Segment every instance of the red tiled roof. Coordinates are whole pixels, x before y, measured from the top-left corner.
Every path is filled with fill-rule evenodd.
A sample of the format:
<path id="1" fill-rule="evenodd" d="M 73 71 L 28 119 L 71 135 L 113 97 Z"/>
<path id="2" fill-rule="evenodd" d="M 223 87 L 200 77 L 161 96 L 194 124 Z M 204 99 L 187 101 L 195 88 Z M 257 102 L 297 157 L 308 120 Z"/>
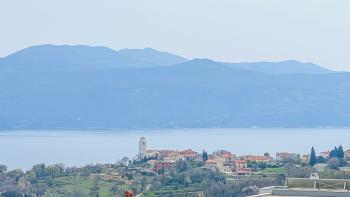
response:
<path id="1" fill-rule="evenodd" d="M 207 163 L 216 164 L 217 162 L 215 160 L 211 159 L 208 160 L 204 162 Z"/>
<path id="2" fill-rule="evenodd" d="M 229 152 L 225 152 L 225 154 L 224 152 L 222 156 L 226 158 L 234 157 L 233 156 L 233 154 Z"/>
<path id="3" fill-rule="evenodd" d="M 151 163 L 153 164 L 158 162 L 157 161 L 157 160 L 149 160 L 146 162 Z"/>
<path id="4" fill-rule="evenodd" d="M 266 156 L 258 156 L 248 155 L 244 158 L 247 160 L 252 161 L 267 161 L 272 160 L 272 157 Z"/>
<path id="5" fill-rule="evenodd" d="M 170 150 L 161 150 L 160 153 L 161 155 L 166 156 L 173 155 L 177 155 L 178 153 L 178 151 Z"/>
<path id="6" fill-rule="evenodd" d="M 245 164 L 247 162 L 244 160 L 237 160 L 234 162 L 241 164 Z"/>
<path id="7" fill-rule="evenodd" d="M 190 149 L 186 149 L 188 150 L 180 151 L 180 154 L 196 154 L 198 153 Z"/>

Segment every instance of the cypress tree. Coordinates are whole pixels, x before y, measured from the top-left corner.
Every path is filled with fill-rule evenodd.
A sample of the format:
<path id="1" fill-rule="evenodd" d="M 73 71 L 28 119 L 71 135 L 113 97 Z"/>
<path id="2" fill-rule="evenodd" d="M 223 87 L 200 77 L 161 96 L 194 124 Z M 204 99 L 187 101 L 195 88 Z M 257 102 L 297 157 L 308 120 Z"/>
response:
<path id="1" fill-rule="evenodd" d="M 317 162 L 316 155 L 314 147 L 312 147 L 311 151 L 309 164 L 310 166 L 314 166 L 316 163 Z"/>
<path id="2" fill-rule="evenodd" d="M 337 158 L 338 156 L 338 150 L 336 146 L 330 153 L 330 158 Z"/>
<path id="3" fill-rule="evenodd" d="M 338 154 L 337 153 L 338 158 L 339 158 L 343 159 L 344 157 L 344 151 L 342 146 L 340 145 L 338 148 L 338 152 L 337 150 Z"/>
<path id="4" fill-rule="evenodd" d="M 208 160 L 208 156 L 207 152 L 203 150 L 202 157 L 202 158 L 204 162 Z"/>

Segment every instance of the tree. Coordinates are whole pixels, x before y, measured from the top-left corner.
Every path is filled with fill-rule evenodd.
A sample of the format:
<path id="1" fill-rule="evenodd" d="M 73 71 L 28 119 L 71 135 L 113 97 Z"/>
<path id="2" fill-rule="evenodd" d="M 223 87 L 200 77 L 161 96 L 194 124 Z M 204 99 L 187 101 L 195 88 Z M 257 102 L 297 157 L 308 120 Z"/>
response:
<path id="1" fill-rule="evenodd" d="M 118 186 L 119 185 L 115 184 L 110 188 L 111 193 L 114 195 L 116 195 L 116 194 L 118 191 Z"/>
<path id="2" fill-rule="evenodd" d="M 137 184 L 133 183 L 130 185 L 130 188 L 133 194 L 135 194 L 136 197 L 136 194 L 140 193 L 139 192 L 139 188 Z"/>
<path id="3" fill-rule="evenodd" d="M 333 158 L 338 158 L 338 150 L 336 146 L 334 149 L 330 151 L 330 156 L 328 157 Z"/>
<path id="4" fill-rule="evenodd" d="M 344 151 L 342 146 L 340 145 L 338 148 L 338 155 L 337 153 L 338 158 L 342 158 L 340 159 L 344 158 Z"/>
<path id="5" fill-rule="evenodd" d="M 338 169 L 339 165 L 339 163 L 338 158 L 333 157 L 333 158 L 330 159 L 327 163 L 327 164 L 329 168 L 334 170 Z"/>
<path id="6" fill-rule="evenodd" d="M 208 156 L 207 152 L 203 150 L 202 158 L 204 162 L 208 160 Z"/>
<path id="7" fill-rule="evenodd" d="M 80 191 L 74 191 L 76 192 L 68 193 L 68 197 L 85 197 L 86 196 L 84 192 Z"/>
<path id="8" fill-rule="evenodd" d="M 15 191 L 8 191 L 6 192 L 1 194 L 1 197 L 23 197 L 23 194 Z"/>
<path id="9" fill-rule="evenodd" d="M 19 169 L 15 169 L 15 170 L 8 171 L 6 174 L 7 176 L 13 178 L 17 183 L 21 177 L 25 176 L 24 172 L 23 171 Z"/>
<path id="10" fill-rule="evenodd" d="M 38 183 L 34 185 L 36 186 L 32 188 L 32 190 L 35 194 L 37 196 L 43 196 L 47 190 L 48 188 L 48 184 L 44 182 L 38 182 Z"/>
<path id="11" fill-rule="evenodd" d="M 179 160 L 178 162 L 177 160 L 176 167 L 177 172 L 185 172 L 189 170 L 190 168 L 191 170 L 191 166 L 189 162 L 183 160 Z"/>
<path id="12" fill-rule="evenodd" d="M 191 178 L 188 176 L 187 175 L 184 181 L 185 187 L 188 187 L 192 182 Z"/>
<path id="13" fill-rule="evenodd" d="M 144 178 L 141 178 L 140 182 L 141 186 L 141 191 L 143 191 L 147 188 L 145 188 L 147 181 L 146 177 L 142 177 Z"/>
<path id="14" fill-rule="evenodd" d="M 287 170 L 287 175 L 288 177 L 299 178 L 306 178 L 310 176 L 310 174 L 314 172 L 314 170 L 313 168 L 305 167 L 301 167 L 291 163 L 290 163 L 285 166 Z"/>
<path id="15" fill-rule="evenodd" d="M 244 195 L 250 195 L 248 196 L 258 194 L 259 190 L 260 189 L 256 186 L 247 186 L 243 188 L 242 189 L 240 193 Z"/>
<path id="16" fill-rule="evenodd" d="M 3 165 L 0 164 L 0 174 L 5 173 L 7 170 L 7 166 Z"/>
<path id="17" fill-rule="evenodd" d="M 5 165 L 1 165 L 0 163 L 0 174 L 5 173 L 7 170 L 7 166 Z"/>
<path id="18" fill-rule="evenodd" d="M 264 156 L 269 157 L 270 157 L 270 155 L 267 151 L 266 153 L 265 151 Z"/>
<path id="19" fill-rule="evenodd" d="M 64 173 L 64 165 L 62 164 L 55 164 L 47 166 L 45 171 L 47 176 L 49 176 L 53 177 L 60 176 Z"/>
<path id="20" fill-rule="evenodd" d="M 36 177 L 40 179 L 41 178 L 45 177 L 46 175 L 46 168 L 45 164 L 37 164 L 33 166 L 32 169 L 32 173 L 33 171 L 36 175 Z"/>
<path id="21" fill-rule="evenodd" d="M 327 161 L 324 157 L 320 156 L 317 156 L 317 163 L 326 163 Z"/>
<path id="22" fill-rule="evenodd" d="M 267 163 L 265 162 L 260 162 L 257 164 L 259 168 L 263 170 L 266 169 L 267 165 Z"/>
<path id="23" fill-rule="evenodd" d="M 317 162 L 316 155 L 314 147 L 312 147 L 311 151 L 309 164 L 310 166 L 314 166 Z"/>
<path id="24" fill-rule="evenodd" d="M 32 184 L 36 183 L 38 180 L 36 174 L 37 173 L 31 172 L 27 175 L 27 180 Z"/>

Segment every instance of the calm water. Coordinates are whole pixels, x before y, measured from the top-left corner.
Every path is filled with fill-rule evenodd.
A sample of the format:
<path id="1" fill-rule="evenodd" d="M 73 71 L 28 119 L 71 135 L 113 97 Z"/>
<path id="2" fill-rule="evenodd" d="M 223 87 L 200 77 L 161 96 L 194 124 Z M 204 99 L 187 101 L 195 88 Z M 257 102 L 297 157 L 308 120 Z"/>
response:
<path id="1" fill-rule="evenodd" d="M 180 150 L 190 148 L 200 152 L 204 149 L 210 151 L 221 149 L 229 150 L 238 155 L 247 154 L 262 154 L 267 151 L 273 155 L 279 151 L 283 151 L 294 152 L 304 154 L 309 152 L 311 146 L 315 146 L 317 152 L 327 150 L 332 148 L 336 145 L 342 144 L 346 149 L 350 147 L 350 129 L 177 129 L 175 130 L 137 131 L 113 131 L 109 130 L 79 131 L 71 131 L 67 130 L 57 131 L 0 131 L 0 163 L 5 164 L 11 169 L 18 168 L 29 169 L 33 164 L 42 163 L 63 163 L 69 166 L 78 166 L 90 163 L 107 163 L 114 162 L 123 156 L 127 156 L 131 157 L 137 154 L 138 148 L 138 141 L 141 136 L 146 137 L 149 149 L 171 149 Z"/>

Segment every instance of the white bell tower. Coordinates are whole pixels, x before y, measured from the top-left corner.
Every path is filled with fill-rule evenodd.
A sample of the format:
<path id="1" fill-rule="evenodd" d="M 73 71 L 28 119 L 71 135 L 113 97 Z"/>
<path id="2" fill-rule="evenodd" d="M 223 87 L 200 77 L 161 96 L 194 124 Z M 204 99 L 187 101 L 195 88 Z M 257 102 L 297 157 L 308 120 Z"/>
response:
<path id="1" fill-rule="evenodd" d="M 146 139 L 145 137 L 141 137 L 139 143 L 139 156 L 138 154 L 139 160 L 140 160 L 144 159 L 146 155 L 147 146 Z"/>

